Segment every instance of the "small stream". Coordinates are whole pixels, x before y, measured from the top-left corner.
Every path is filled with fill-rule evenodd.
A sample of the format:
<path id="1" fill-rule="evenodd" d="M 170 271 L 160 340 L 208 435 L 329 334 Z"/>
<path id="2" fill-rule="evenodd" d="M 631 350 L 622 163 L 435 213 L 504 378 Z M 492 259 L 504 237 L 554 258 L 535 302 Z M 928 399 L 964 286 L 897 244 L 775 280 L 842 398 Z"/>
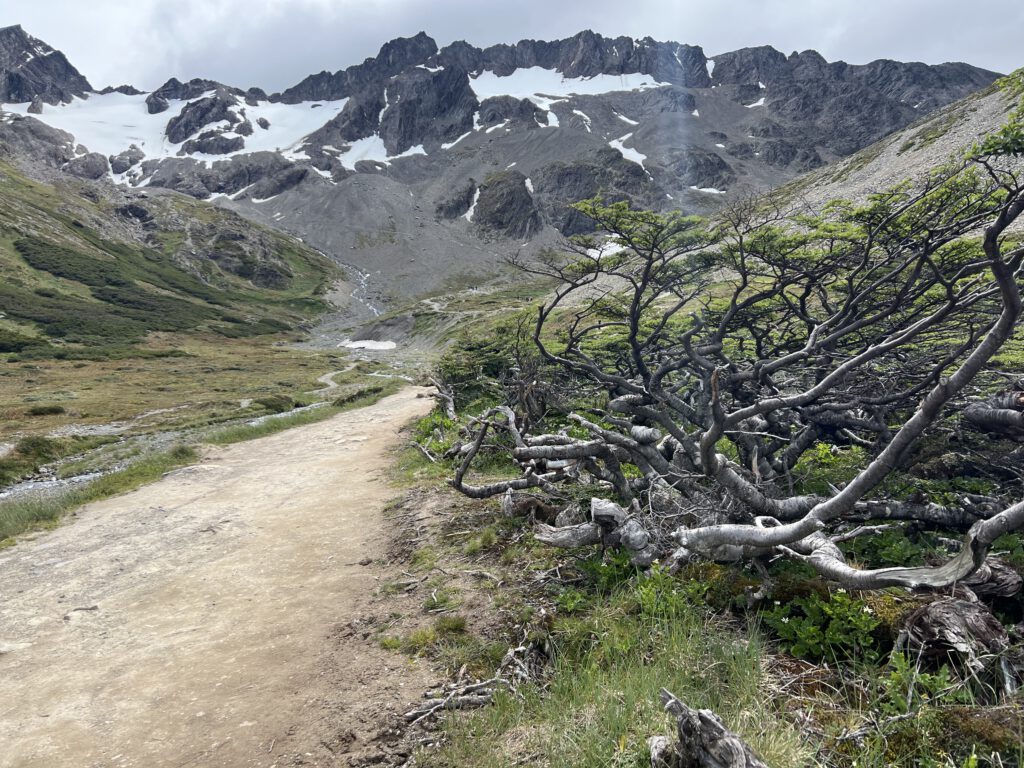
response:
<path id="1" fill-rule="evenodd" d="M 12 499 L 32 494 L 48 495 L 58 493 L 84 483 L 88 483 L 120 468 L 116 467 L 107 470 L 88 473 L 67 478 L 49 477 L 39 477 L 19 482 L 0 491 L 0 501 Z"/>
<path id="2" fill-rule="evenodd" d="M 347 270 L 357 275 L 357 285 L 350 294 L 351 297 L 364 306 L 372 313 L 374 317 L 380 317 L 383 311 L 374 305 L 369 299 L 368 294 L 370 273 L 364 273 L 357 268 L 349 264 L 340 261 L 336 261 Z"/>

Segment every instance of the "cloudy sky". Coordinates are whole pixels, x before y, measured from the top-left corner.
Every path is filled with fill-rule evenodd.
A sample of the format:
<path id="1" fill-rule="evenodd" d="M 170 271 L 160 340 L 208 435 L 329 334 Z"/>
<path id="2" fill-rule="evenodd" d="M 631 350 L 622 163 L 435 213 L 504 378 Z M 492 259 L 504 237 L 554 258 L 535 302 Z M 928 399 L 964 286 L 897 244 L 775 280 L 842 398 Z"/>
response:
<path id="1" fill-rule="evenodd" d="M 745 46 L 769 44 L 785 52 L 815 48 L 828 58 L 863 63 L 880 57 L 936 63 L 961 60 L 1005 73 L 1024 64 L 1024 3 L 1019 0 L 739 0 L 383 0 L 27 0 L 0 0 L 0 26 L 18 23 L 35 36 L 64 51 L 95 87 L 127 82 L 150 91 L 173 75 L 183 79 L 201 76 L 240 86 L 280 90 L 314 72 L 340 69 L 374 55 L 383 41 L 425 30 L 442 46 L 460 38 L 481 46 L 526 38 L 555 39 L 589 28 L 607 35 L 647 36 L 702 46 L 708 55 Z"/>

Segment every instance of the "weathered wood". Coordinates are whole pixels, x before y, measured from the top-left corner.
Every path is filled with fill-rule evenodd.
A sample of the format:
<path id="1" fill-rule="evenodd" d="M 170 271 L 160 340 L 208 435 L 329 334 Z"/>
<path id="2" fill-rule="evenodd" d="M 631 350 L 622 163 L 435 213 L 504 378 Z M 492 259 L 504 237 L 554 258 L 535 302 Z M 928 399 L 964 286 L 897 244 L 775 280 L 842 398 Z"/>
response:
<path id="1" fill-rule="evenodd" d="M 920 608 L 907 615 L 896 647 L 906 649 L 913 657 L 927 659 L 938 665 L 950 663 L 974 676 L 995 667 L 994 660 L 1005 652 L 1009 644 L 1007 631 L 987 607 L 980 603 L 951 598 L 943 598 Z"/>
<path id="2" fill-rule="evenodd" d="M 543 543 L 562 548 L 575 548 L 600 544 L 602 540 L 601 528 L 595 523 L 589 522 L 582 524 L 558 528 L 543 524 L 538 525 L 535 531 L 535 538 Z"/>
<path id="3" fill-rule="evenodd" d="M 1017 388 L 1013 390 L 1002 392 L 984 401 L 971 403 L 964 409 L 963 414 L 967 422 L 980 430 L 1018 439 L 1024 439 L 1024 391 L 1019 391 L 1022 384 L 1018 383 Z"/>
<path id="4" fill-rule="evenodd" d="M 718 716 L 710 710 L 695 710 L 683 703 L 667 690 L 662 689 L 661 698 L 665 708 L 677 721 L 678 742 L 669 744 L 667 739 L 656 737 L 648 741 L 652 768 L 769 768 L 737 734 L 728 730 Z"/>

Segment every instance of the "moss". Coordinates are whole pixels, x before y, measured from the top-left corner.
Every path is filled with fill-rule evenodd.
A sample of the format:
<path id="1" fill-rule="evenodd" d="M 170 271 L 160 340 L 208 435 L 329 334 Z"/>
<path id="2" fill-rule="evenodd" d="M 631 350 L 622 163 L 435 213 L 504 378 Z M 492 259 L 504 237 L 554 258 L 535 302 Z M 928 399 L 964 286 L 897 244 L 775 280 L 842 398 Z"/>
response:
<path id="1" fill-rule="evenodd" d="M 968 749 L 975 745 L 980 753 L 994 751 L 1003 754 L 1008 760 L 1012 756 L 1020 758 L 1024 748 L 1021 737 L 1024 732 L 1024 706 L 1019 701 L 1004 706 L 987 708 L 971 707 L 952 707 L 941 710 L 938 716 L 942 731 L 947 735 L 947 743 L 956 744 Z"/>

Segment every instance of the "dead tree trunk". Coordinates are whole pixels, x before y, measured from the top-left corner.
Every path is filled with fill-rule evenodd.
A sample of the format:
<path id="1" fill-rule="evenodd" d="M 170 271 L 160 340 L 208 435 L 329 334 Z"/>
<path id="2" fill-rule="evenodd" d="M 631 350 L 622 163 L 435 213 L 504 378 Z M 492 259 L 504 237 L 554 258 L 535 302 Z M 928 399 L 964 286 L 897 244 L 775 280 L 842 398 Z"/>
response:
<path id="1" fill-rule="evenodd" d="M 720 718 L 711 710 L 695 710 L 689 707 L 663 688 L 660 694 L 666 710 L 676 718 L 679 741 L 673 744 L 663 737 L 652 738 L 649 742 L 652 768 L 769 768 L 740 737 L 726 728 Z"/>

